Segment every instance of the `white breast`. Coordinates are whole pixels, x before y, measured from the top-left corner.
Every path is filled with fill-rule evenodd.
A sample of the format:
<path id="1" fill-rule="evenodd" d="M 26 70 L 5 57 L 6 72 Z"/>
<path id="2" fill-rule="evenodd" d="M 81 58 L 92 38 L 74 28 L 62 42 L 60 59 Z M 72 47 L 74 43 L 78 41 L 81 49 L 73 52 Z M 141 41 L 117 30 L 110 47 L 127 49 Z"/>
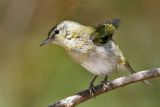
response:
<path id="1" fill-rule="evenodd" d="M 87 54 L 82 54 L 72 53 L 72 57 L 78 61 L 83 67 L 92 73 L 96 75 L 107 75 L 116 70 L 117 68 L 117 63 L 120 58 L 118 54 L 117 48 L 118 48 L 114 43 L 112 40 L 109 44 L 108 42 L 105 46 L 96 46 L 94 50 Z"/>
<path id="2" fill-rule="evenodd" d="M 82 62 L 84 63 L 80 64 L 89 71 L 93 73 L 93 74 L 100 75 L 107 75 L 114 71 L 115 70 L 116 70 L 117 63 L 118 57 L 114 55 L 115 54 L 111 51 L 105 51 L 107 50 L 103 47 L 98 47 L 97 51 L 89 55 L 91 56 L 88 58 L 89 59 Z"/>

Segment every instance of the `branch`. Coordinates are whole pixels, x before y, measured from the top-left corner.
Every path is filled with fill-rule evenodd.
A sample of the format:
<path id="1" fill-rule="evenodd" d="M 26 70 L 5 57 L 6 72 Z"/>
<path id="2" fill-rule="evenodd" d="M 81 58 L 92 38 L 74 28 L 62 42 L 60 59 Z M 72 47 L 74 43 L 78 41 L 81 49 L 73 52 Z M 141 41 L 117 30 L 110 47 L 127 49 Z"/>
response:
<path id="1" fill-rule="evenodd" d="M 153 69 L 147 70 L 138 72 L 134 74 L 129 74 L 131 75 L 121 77 L 109 82 L 108 83 L 104 85 L 105 84 L 102 84 L 95 86 L 95 91 L 94 96 L 97 96 L 106 92 L 111 91 L 118 88 L 134 83 L 140 81 L 153 78 L 156 77 L 160 77 L 160 68 L 155 68 Z M 91 96 L 88 89 L 86 90 L 84 90 L 74 95 L 68 97 L 59 101 L 54 104 L 53 104 L 48 107 L 74 107 L 74 106 L 79 104 L 92 98 L 93 98 L 92 94 Z"/>

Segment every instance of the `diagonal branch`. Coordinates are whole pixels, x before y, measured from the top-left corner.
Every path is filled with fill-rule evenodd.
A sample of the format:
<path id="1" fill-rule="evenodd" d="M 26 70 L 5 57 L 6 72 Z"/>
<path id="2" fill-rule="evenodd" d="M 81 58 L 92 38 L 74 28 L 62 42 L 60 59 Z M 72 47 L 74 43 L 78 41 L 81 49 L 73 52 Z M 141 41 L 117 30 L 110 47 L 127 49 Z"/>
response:
<path id="1" fill-rule="evenodd" d="M 160 77 L 160 68 L 153 68 L 155 69 L 146 70 L 138 72 L 134 74 L 129 74 L 131 75 L 121 77 L 109 82 L 108 83 L 104 85 L 105 84 L 102 84 L 95 86 L 95 91 L 94 95 L 97 96 L 106 92 L 111 91 L 114 89 L 116 89 L 130 84 L 133 83 L 144 80 L 156 77 Z M 94 98 L 90 95 L 89 90 L 84 90 L 74 95 L 70 96 L 55 103 L 49 106 L 50 107 L 74 107 L 74 106 L 79 104 L 92 98 Z"/>

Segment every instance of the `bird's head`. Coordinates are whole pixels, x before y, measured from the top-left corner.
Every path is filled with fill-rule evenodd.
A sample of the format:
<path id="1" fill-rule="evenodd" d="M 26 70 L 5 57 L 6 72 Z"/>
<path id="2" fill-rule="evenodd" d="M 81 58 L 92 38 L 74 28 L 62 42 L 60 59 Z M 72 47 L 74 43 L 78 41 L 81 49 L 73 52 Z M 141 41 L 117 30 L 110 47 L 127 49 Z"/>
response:
<path id="1" fill-rule="evenodd" d="M 51 29 L 48 34 L 48 37 L 39 45 L 41 46 L 45 45 L 49 43 L 52 43 L 60 45 L 64 47 L 66 47 L 64 46 L 70 43 L 72 43 L 74 37 L 77 36 L 77 33 L 80 32 L 83 27 L 84 26 L 80 24 L 72 21 L 64 21 L 62 22 L 59 24 L 58 24 Z"/>

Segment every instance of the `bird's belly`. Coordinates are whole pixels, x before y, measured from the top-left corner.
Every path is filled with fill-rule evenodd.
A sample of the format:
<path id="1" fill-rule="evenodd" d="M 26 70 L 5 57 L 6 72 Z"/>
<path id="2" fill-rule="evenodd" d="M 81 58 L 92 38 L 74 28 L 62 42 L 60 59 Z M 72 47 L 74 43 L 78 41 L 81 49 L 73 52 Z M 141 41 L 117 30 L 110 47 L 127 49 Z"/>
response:
<path id="1" fill-rule="evenodd" d="M 107 75 L 111 73 L 116 67 L 116 64 L 115 59 L 112 58 L 108 56 L 104 56 L 106 57 L 104 58 L 96 54 L 95 55 L 91 55 L 81 54 L 73 53 L 69 52 L 70 55 L 73 59 L 74 60 L 80 64 L 87 70 L 92 73 L 96 75 Z"/>
<path id="2" fill-rule="evenodd" d="M 118 61 L 120 60 L 120 56 L 116 54 L 116 53 L 113 49 L 108 50 L 104 47 L 96 47 L 95 50 L 93 50 L 90 52 L 84 54 L 82 53 L 74 52 L 70 51 L 69 53 L 74 60 L 79 63 L 86 69 L 90 72 L 96 75 L 107 75 L 117 70 Z"/>
<path id="3" fill-rule="evenodd" d="M 100 57 L 98 58 L 99 57 L 95 58 L 91 58 L 82 62 L 81 65 L 85 68 L 92 73 L 96 75 L 107 75 L 113 72 L 116 68 L 116 61 L 112 59 L 108 58 L 109 59 L 104 59 Z"/>

